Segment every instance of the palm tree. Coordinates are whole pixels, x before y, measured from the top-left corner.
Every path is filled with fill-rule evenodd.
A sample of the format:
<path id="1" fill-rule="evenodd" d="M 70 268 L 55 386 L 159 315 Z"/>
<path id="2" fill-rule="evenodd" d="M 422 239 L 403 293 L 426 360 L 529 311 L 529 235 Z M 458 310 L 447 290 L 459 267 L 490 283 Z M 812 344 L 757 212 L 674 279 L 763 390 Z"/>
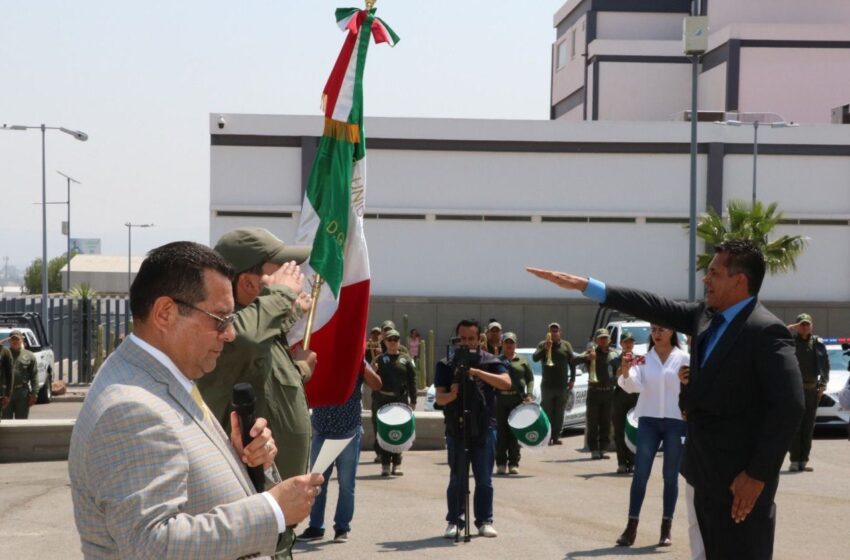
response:
<path id="1" fill-rule="evenodd" d="M 721 217 L 712 208 L 698 220 L 697 235 L 709 245 L 713 246 L 723 241 L 735 239 L 748 239 L 754 241 L 761 249 L 765 256 L 767 271 L 772 274 L 787 272 L 796 269 L 796 259 L 802 252 L 809 238 L 797 235 L 793 236 L 783 235 L 770 241 L 768 237 L 783 217 L 783 213 L 777 210 L 777 203 L 772 203 L 766 206 L 758 200 L 752 206 L 742 201 L 732 200 L 726 205 L 727 217 Z M 700 254 L 697 258 L 697 265 L 700 270 L 706 270 L 714 254 Z"/>

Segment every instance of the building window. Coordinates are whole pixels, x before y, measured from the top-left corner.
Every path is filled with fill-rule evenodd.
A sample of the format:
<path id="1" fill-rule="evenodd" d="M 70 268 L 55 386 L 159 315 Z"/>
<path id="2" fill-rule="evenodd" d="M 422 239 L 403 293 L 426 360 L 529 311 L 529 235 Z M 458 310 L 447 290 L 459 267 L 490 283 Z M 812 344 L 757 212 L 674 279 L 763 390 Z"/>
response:
<path id="1" fill-rule="evenodd" d="M 571 32 L 571 45 L 570 49 L 571 59 L 574 59 L 576 55 L 576 39 L 577 31 L 574 27 Z"/>
<path id="2" fill-rule="evenodd" d="M 557 49 L 557 69 L 560 69 L 565 66 L 568 60 L 567 41 L 565 40 L 558 44 Z"/>

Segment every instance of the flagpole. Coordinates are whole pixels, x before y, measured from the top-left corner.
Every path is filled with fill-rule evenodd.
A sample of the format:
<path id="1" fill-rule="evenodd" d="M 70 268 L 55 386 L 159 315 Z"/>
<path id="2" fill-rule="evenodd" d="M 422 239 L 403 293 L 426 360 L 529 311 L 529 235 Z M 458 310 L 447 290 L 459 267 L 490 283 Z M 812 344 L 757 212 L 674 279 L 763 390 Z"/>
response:
<path id="1" fill-rule="evenodd" d="M 323 285 L 324 281 L 320 274 L 316 274 L 311 293 L 312 304 L 309 311 L 302 345 L 305 350 L 309 350 L 309 346 L 315 317 L 316 310 L 322 285 Z"/>

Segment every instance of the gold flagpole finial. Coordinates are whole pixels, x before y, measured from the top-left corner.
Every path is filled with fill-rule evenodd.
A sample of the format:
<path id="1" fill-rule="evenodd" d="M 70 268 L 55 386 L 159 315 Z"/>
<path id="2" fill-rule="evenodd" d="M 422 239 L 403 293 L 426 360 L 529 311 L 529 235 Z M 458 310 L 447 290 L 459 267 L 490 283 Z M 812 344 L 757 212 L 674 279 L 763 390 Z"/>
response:
<path id="1" fill-rule="evenodd" d="M 367 10 L 371 10 L 374 6 L 377 0 L 365 0 L 365 3 Z"/>

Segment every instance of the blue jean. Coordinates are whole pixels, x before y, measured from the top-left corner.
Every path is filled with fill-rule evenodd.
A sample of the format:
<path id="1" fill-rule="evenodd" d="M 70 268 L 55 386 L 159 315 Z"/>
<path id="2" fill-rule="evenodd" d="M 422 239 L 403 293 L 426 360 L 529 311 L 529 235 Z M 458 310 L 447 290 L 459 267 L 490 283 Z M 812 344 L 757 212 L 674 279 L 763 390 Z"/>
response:
<path id="1" fill-rule="evenodd" d="M 493 523 L 493 496 L 492 473 L 495 461 L 496 427 L 491 427 L 487 430 L 484 445 L 480 447 L 472 445 L 470 451 L 470 461 L 475 483 L 473 501 L 475 526 L 480 527 L 483 523 Z M 450 479 L 447 491 L 447 499 L 448 511 L 446 518 L 447 522 L 459 525 L 464 514 L 465 496 L 461 494 L 460 482 L 464 465 L 464 455 L 463 440 L 446 434 L 446 439 L 450 472 Z"/>
<path id="2" fill-rule="evenodd" d="M 327 497 L 327 487 L 335 464 L 337 471 L 337 478 L 339 486 L 339 490 L 334 520 L 334 531 L 351 531 L 351 521 L 353 517 L 356 475 L 360 451 L 361 433 L 359 429 L 353 438 L 328 469 L 323 473 L 324 481 L 319 494 L 316 498 L 310 513 L 309 527 L 320 529 L 324 529 L 324 516 Z M 314 462 L 325 440 L 332 439 L 314 432 L 312 437 L 311 450 L 311 464 Z"/>
<path id="3" fill-rule="evenodd" d="M 678 495 L 678 478 L 684 447 L 684 438 L 687 432 L 687 424 L 683 421 L 678 419 L 647 417 L 640 418 L 638 423 L 634 474 L 630 491 L 629 518 L 638 519 L 646 491 L 647 484 L 655 457 L 662 440 L 664 445 L 663 462 L 663 517 L 672 520 Z"/>

